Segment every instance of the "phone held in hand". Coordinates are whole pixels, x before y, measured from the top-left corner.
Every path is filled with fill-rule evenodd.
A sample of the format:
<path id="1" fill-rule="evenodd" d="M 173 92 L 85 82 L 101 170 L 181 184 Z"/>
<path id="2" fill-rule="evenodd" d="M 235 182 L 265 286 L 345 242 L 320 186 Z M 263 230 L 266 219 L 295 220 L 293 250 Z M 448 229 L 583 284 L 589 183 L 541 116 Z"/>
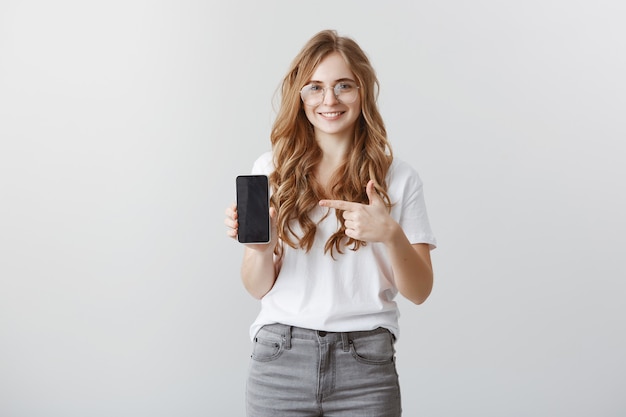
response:
<path id="1" fill-rule="evenodd" d="M 241 175 L 236 177 L 236 192 L 238 219 L 238 241 L 241 243 L 269 243 L 270 237 L 269 194 L 269 181 L 267 175 Z"/>

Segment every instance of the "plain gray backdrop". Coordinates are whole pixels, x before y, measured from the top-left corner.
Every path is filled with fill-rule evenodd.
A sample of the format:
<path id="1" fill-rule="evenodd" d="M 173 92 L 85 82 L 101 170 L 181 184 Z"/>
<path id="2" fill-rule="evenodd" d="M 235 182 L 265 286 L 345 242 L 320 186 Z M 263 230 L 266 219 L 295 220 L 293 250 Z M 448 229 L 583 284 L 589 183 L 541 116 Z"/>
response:
<path id="1" fill-rule="evenodd" d="M 626 310 L 625 223 L 626 3 L 618 0 L 440 1 L 254 1 L 238 2 L 113 0 L 108 2 L 4 0 L 0 5 L 0 410 L 2 417 L 151 417 L 242 416 L 245 378 L 250 349 L 248 328 L 260 307 L 239 282 L 242 247 L 225 236 L 224 210 L 234 199 L 234 176 L 248 173 L 255 158 L 268 149 L 275 91 L 292 58 L 315 32 L 329 27 L 354 38 L 370 56 L 381 81 L 380 105 L 395 155 L 411 163 L 422 175 L 431 222 L 440 244 L 433 254 L 436 284 L 431 298 L 421 307 L 400 299 L 402 334 L 397 346 L 405 416 L 437 417 L 564 416 L 622 416 L 626 414 Z"/>

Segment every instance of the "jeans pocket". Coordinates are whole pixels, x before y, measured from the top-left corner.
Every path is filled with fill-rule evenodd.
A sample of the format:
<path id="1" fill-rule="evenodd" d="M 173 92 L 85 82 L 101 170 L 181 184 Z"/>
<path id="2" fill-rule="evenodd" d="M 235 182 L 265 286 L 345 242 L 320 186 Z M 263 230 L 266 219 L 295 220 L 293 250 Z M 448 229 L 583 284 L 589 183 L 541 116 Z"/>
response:
<path id="1" fill-rule="evenodd" d="M 393 363 L 395 358 L 395 349 L 391 334 L 387 332 L 383 332 L 364 337 L 360 337 L 350 341 L 350 348 L 352 356 L 359 362 L 366 364 L 377 365 L 381 365 Z"/>
<path id="2" fill-rule="evenodd" d="M 268 362 L 277 359 L 282 353 L 284 349 L 282 340 L 280 336 L 274 337 L 264 337 L 259 335 L 254 339 L 251 358 L 257 361 L 264 362 Z"/>

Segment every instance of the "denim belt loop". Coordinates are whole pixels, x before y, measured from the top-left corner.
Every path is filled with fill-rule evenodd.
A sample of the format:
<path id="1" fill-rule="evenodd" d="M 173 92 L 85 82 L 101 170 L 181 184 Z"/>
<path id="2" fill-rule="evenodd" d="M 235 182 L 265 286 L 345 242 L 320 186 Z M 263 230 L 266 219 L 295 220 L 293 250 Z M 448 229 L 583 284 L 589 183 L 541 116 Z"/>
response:
<path id="1" fill-rule="evenodd" d="M 283 336 L 283 337 L 285 344 L 284 346 L 286 350 L 290 350 L 291 348 L 291 338 L 292 326 L 286 326 L 285 333 Z"/>
<path id="2" fill-rule="evenodd" d="M 348 352 L 350 350 L 349 341 L 349 334 L 344 332 L 341 333 L 341 334 L 343 349 L 344 352 Z"/>

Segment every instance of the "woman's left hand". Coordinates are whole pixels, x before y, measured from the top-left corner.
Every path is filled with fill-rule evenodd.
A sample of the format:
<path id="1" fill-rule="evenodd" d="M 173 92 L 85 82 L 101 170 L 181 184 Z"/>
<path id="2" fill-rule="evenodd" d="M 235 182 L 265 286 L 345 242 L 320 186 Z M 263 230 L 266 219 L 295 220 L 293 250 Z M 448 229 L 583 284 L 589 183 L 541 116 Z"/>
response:
<path id="1" fill-rule="evenodd" d="M 345 233 L 348 237 L 365 242 L 385 242 L 392 239 L 394 231 L 399 225 L 392 219 L 385 203 L 375 190 L 374 185 L 374 181 L 370 180 L 367 185 L 366 190 L 369 200 L 369 204 L 364 204 L 339 200 L 321 200 L 318 205 L 344 211 L 343 216 L 346 229 Z"/>

